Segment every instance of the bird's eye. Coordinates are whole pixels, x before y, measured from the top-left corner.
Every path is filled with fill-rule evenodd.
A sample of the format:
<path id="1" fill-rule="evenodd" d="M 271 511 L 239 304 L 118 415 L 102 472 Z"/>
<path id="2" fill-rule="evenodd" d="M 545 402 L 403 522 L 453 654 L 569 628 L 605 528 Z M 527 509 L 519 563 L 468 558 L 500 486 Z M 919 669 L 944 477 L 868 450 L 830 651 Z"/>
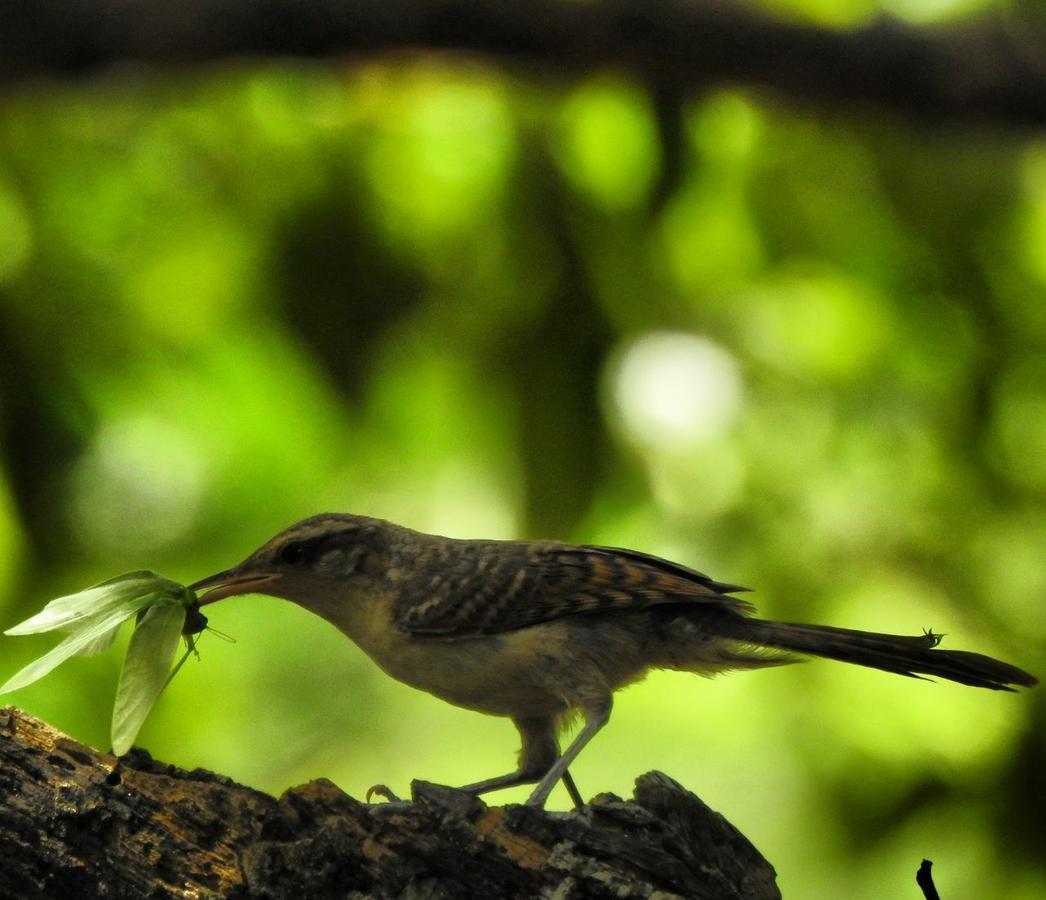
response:
<path id="1" fill-rule="evenodd" d="M 282 548 L 279 554 L 279 558 L 280 562 L 290 565 L 296 565 L 305 561 L 307 556 L 307 550 L 306 546 L 302 541 L 289 544 Z"/>

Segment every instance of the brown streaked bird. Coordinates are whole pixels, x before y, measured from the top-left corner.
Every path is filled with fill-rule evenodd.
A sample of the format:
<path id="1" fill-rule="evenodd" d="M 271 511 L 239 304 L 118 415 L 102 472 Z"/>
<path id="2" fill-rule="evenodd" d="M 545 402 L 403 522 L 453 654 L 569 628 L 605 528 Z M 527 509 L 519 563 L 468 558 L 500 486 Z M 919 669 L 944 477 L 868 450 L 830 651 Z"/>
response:
<path id="1" fill-rule="evenodd" d="M 464 787 L 475 794 L 522 784 L 538 783 L 527 804 L 541 806 L 561 778 L 576 805 L 583 804 L 567 768 L 609 719 L 614 692 L 655 668 L 705 673 L 780 665 L 808 655 L 853 663 L 911 677 L 937 676 L 968 685 L 1002 691 L 1038 683 L 1032 675 L 1014 666 L 974 652 L 936 649 L 940 635 L 903 636 L 756 619 L 751 604 L 732 595 L 746 590 L 669 561 L 631 550 L 540 541 L 461 540 L 426 534 L 382 520 L 349 514 L 323 514 L 306 519 L 278 534 L 239 565 L 193 584 L 204 605 L 234 595 L 261 593 L 290 600 L 333 623 L 392 677 L 461 707 L 512 719 L 522 738 L 517 770 Z M 584 716 L 585 725 L 563 753 L 559 751 L 558 728 L 575 712 Z"/>

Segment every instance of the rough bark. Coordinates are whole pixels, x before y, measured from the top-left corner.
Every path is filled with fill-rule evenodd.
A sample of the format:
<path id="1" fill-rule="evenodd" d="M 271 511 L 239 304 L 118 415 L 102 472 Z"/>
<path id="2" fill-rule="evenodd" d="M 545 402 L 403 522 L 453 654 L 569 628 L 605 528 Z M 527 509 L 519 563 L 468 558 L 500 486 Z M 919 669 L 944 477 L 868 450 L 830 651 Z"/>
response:
<path id="1" fill-rule="evenodd" d="M 421 49 L 474 52 L 504 64 L 535 66 L 542 72 L 563 75 L 613 67 L 631 71 L 661 94 L 676 95 L 723 83 L 766 86 L 806 103 L 871 103 L 921 119 L 1040 126 L 1046 121 L 1046 55 L 1043 51 L 1043 21 L 988 16 L 962 25 L 919 29 L 885 17 L 858 29 L 840 30 L 778 19 L 740 3 L 721 0 L 605 0 L 596 4 L 559 0 L 191 0 L 33 0 L 0 0 L 0 80 L 11 82 L 34 77 L 82 73 L 118 63 L 182 64 L 240 56 L 287 56 L 322 58 Z"/>
<path id="2" fill-rule="evenodd" d="M 663 774 L 651 773 L 638 778 L 634 802 L 602 794 L 577 813 L 549 813 L 520 806 L 494 807 L 458 790 L 415 782 L 413 803 L 362 804 L 323 779 L 292 789 L 277 799 L 201 769 L 190 772 L 155 761 L 140 749 L 119 760 L 89 748 L 15 708 L 6 707 L 0 716 L 0 896 L 23 898 L 329 898 L 395 897 L 400 898 L 695 898 L 778 898 L 774 871 L 745 838 L 724 819 Z"/>

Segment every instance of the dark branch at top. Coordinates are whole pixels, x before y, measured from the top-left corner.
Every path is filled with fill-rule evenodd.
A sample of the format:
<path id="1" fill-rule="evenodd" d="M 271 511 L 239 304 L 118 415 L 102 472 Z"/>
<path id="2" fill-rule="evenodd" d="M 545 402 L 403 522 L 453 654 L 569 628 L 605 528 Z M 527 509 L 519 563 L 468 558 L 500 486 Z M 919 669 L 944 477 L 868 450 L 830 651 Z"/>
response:
<path id="1" fill-rule="evenodd" d="M 800 100 L 826 104 L 871 103 L 921 120 L 979 122 L 1027 127 L 1046 123 L 1046 53 L 1032 35 L 1046 33 L 1043 24 L 985 19 L 959 26 L 917 30 L 887 19 L 849 32 L 783 22 L 721 0 L 607 0 L 595 4 L 551 0 L 311 0 L 159 0 L 129 3 L 118 0 L 0 0 L 0 78 L 7 83 L 96 71 L 114 63 L 185 64 L 236 56 L 325 58 L 406 49 L 431 49 L 475 52 L 500 62 L 568 76 L 604 67 L 626 69 L 661 91 L 693 91 L 725 83 L 763 86 Z"/>

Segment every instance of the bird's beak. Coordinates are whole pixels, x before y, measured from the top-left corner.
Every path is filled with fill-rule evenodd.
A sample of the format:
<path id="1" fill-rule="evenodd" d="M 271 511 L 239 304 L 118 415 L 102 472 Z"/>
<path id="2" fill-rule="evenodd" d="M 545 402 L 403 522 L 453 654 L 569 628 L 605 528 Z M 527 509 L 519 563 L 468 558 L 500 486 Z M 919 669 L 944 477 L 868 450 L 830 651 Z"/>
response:
<path id="1" fill-rule="evenodd" d="M 263 587 L 278 579 L 279 575 L 274 573 L 240 572 L 236 567 L 205 578 L 190 585 L 190 590 L 198 594 L 204 593 L 199 600 L 199 605 L 205 605 L 230 596 L 261 592 Z"/>

